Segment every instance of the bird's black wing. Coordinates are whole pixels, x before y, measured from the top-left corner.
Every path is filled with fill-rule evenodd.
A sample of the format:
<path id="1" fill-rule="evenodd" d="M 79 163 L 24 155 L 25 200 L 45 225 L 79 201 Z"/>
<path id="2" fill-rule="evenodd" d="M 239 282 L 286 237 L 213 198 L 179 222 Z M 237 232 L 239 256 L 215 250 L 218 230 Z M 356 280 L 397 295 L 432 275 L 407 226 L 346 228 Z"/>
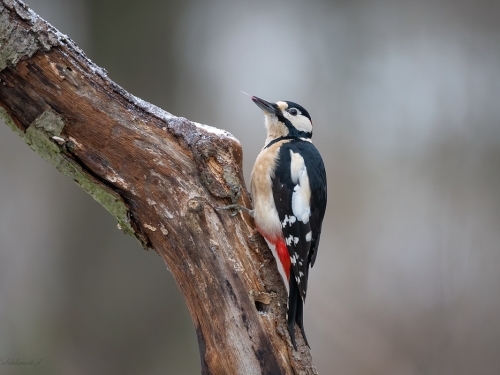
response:
<path id="1" fill-rule="evenodd" d="M 272 184 L 274 201 L 281 224 L 283 236 L 291 259 L 291 268 L 289 284 L 289 295 L 287 313 L 287 325 L 293 346 L 296 347 L 294 324 L 297 323 L 304 339 L 307 344 L 303 321 L 303 303 L 306 297 L 309 266 L 314 264 L 317 253 L 321 231 L 321 227 L 326 207 L 326 175 L 323 162 L 319 153 L 312 143 L 300 140 L 294 140 L 283 144 L 280 148 Z M 304 173 L 308 177 L 304 179 Z M 309 199 L 301 199 L 305 197 Z"/>
<path id="2" fill-rule="evenodd" d="M 291 278 L 295 279 L 301 298 L 305 300 L 307 288 L 309 265 L 314 263 L 318 247 L 322 221 L 324 216 L 326 204 L 326 174 L 320 154 L 312 143 L 300 140 L 293 140 L 283 144 L 280 149 L 273 179 L 273 192 L 274 200 L 281 224 L 283 234 L 291 260 L 292 266 Z M 309 189 L 309 201 L 294 203 L 294 194 L 301 195 L 300 189 Z M 307 179 L 301 178 L 297 179 L 297 168 L 301 167 L 300 162 L 305 169 L 302 173 L 307 173 Z M 295 168 L 295 175 L 293 176 L 292 168 Z M 308 214 L 304 215 L 304 209 Z"/>
<path id="3" fill-rule="evenodd" d="M 306 166 L 310 177 L 309 180 L 311 188 L 311 218 L 312 240 L 308 260 L 311 266 L 314 266 L 317 255 L 323 221 L 326 209 L 327 199 L 327 182 L 326 173 L 323 161 L 320 154 L 314 146 L 310 144 L 307 152 L 308 156 L 305 160 Z"/>

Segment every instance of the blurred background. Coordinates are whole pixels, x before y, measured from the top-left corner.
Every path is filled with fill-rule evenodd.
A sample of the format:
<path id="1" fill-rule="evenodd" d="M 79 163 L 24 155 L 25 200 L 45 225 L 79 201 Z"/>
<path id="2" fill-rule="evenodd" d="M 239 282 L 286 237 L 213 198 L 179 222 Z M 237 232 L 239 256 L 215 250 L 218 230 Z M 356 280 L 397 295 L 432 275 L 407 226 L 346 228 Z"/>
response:
<path id="1" fill-rule="evenodd" d="M 445 1 L 283 1 L 238 1 L 26 0 L 32 9 L 78 44 L 95 63 L 106 69 L 113 80 L 130 92 L 178 116 L 228 130 L 242 142 L 246 182 L 265 137 L 262 112 L 239 90 L 273 101 L 294 100 L 309 110 L 314 122 L 314 141 L 325 159 L 329 181 L 329 202 L 317 266 L 312 271 L 304 322 L 319 374 L 441 375 L 500 374 L 500 2 L 491 0 Z M 195 374 L 200 372 L 197 343 L 190 317 L 175 283 L 160 258 L 120 232 L 110 214 L 26 146 L 7 126 L 0 126 L 0 359 L 43 360 L 37 368 L 0 365 L 1 374 Z"/>

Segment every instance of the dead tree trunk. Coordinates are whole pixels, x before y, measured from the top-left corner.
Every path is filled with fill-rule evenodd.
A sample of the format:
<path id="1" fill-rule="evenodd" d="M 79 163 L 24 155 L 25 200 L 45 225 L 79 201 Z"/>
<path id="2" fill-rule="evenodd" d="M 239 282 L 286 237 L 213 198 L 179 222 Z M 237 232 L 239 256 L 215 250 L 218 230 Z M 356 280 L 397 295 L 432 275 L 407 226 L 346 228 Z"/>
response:
<path id="1" fill-rule="evenodd" d="M 297 330 L 299 352 L 293 352 L 285 325 L 286 291 L 277 271 L 272 255 L 261 237 L 255 232 L 252 219 L 242 214 L 232 217 L 226 212 L 218 212 L 215 207 L 230 203 L 241 193 L 240 203 L 250 207 L 250 200 L 244 184 L 241 167 L 242 151 L 239 142 L 226 132 L 176 117 L 131 95 L 110 80 L 104 70 L 94 65 L 75 44 L 44 21 L 19 0 L 0 0 L 0 113 L 6 122 L 35 151 L 78 184 L 115 216 L 121 229 L 138 239 L 143 247 L 153 249 L 164 259 L 184 296 L 197 331 L 203 374 L 316 374 L 309 351 Z"/>

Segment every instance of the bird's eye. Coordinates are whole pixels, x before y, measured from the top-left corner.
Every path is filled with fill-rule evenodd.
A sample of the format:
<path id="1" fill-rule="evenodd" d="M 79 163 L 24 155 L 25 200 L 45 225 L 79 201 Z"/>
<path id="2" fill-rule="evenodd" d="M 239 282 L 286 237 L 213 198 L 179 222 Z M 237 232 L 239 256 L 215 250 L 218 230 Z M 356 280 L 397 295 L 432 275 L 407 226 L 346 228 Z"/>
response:
<path id="1" fill-rule="evenodd" d="M 288 111 L 292 116 L 296 116 L 298 113 L 297 109 L 293 108 L 289 109 Z"/>

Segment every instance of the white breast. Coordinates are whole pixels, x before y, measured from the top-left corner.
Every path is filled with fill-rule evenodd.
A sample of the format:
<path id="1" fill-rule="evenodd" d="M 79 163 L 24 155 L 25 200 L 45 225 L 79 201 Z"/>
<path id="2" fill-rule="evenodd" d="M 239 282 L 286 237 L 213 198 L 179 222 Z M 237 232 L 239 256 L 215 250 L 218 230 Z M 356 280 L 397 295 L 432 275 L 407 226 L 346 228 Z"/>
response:
<path id="1" fill-rule="evenodd" d="M 251 180 L 251 188 L 254 210 L 254 218 L 257 226 L 264 236 L 271 238 L 282 236 L 281 225 L 274 201 L 272 190 L 272 179 L 274 175 L 278 152 L 279 148 L 283 142 L 278 142 L 268 148 L 261 151 L 257 158 L 252 171 Z"/>

